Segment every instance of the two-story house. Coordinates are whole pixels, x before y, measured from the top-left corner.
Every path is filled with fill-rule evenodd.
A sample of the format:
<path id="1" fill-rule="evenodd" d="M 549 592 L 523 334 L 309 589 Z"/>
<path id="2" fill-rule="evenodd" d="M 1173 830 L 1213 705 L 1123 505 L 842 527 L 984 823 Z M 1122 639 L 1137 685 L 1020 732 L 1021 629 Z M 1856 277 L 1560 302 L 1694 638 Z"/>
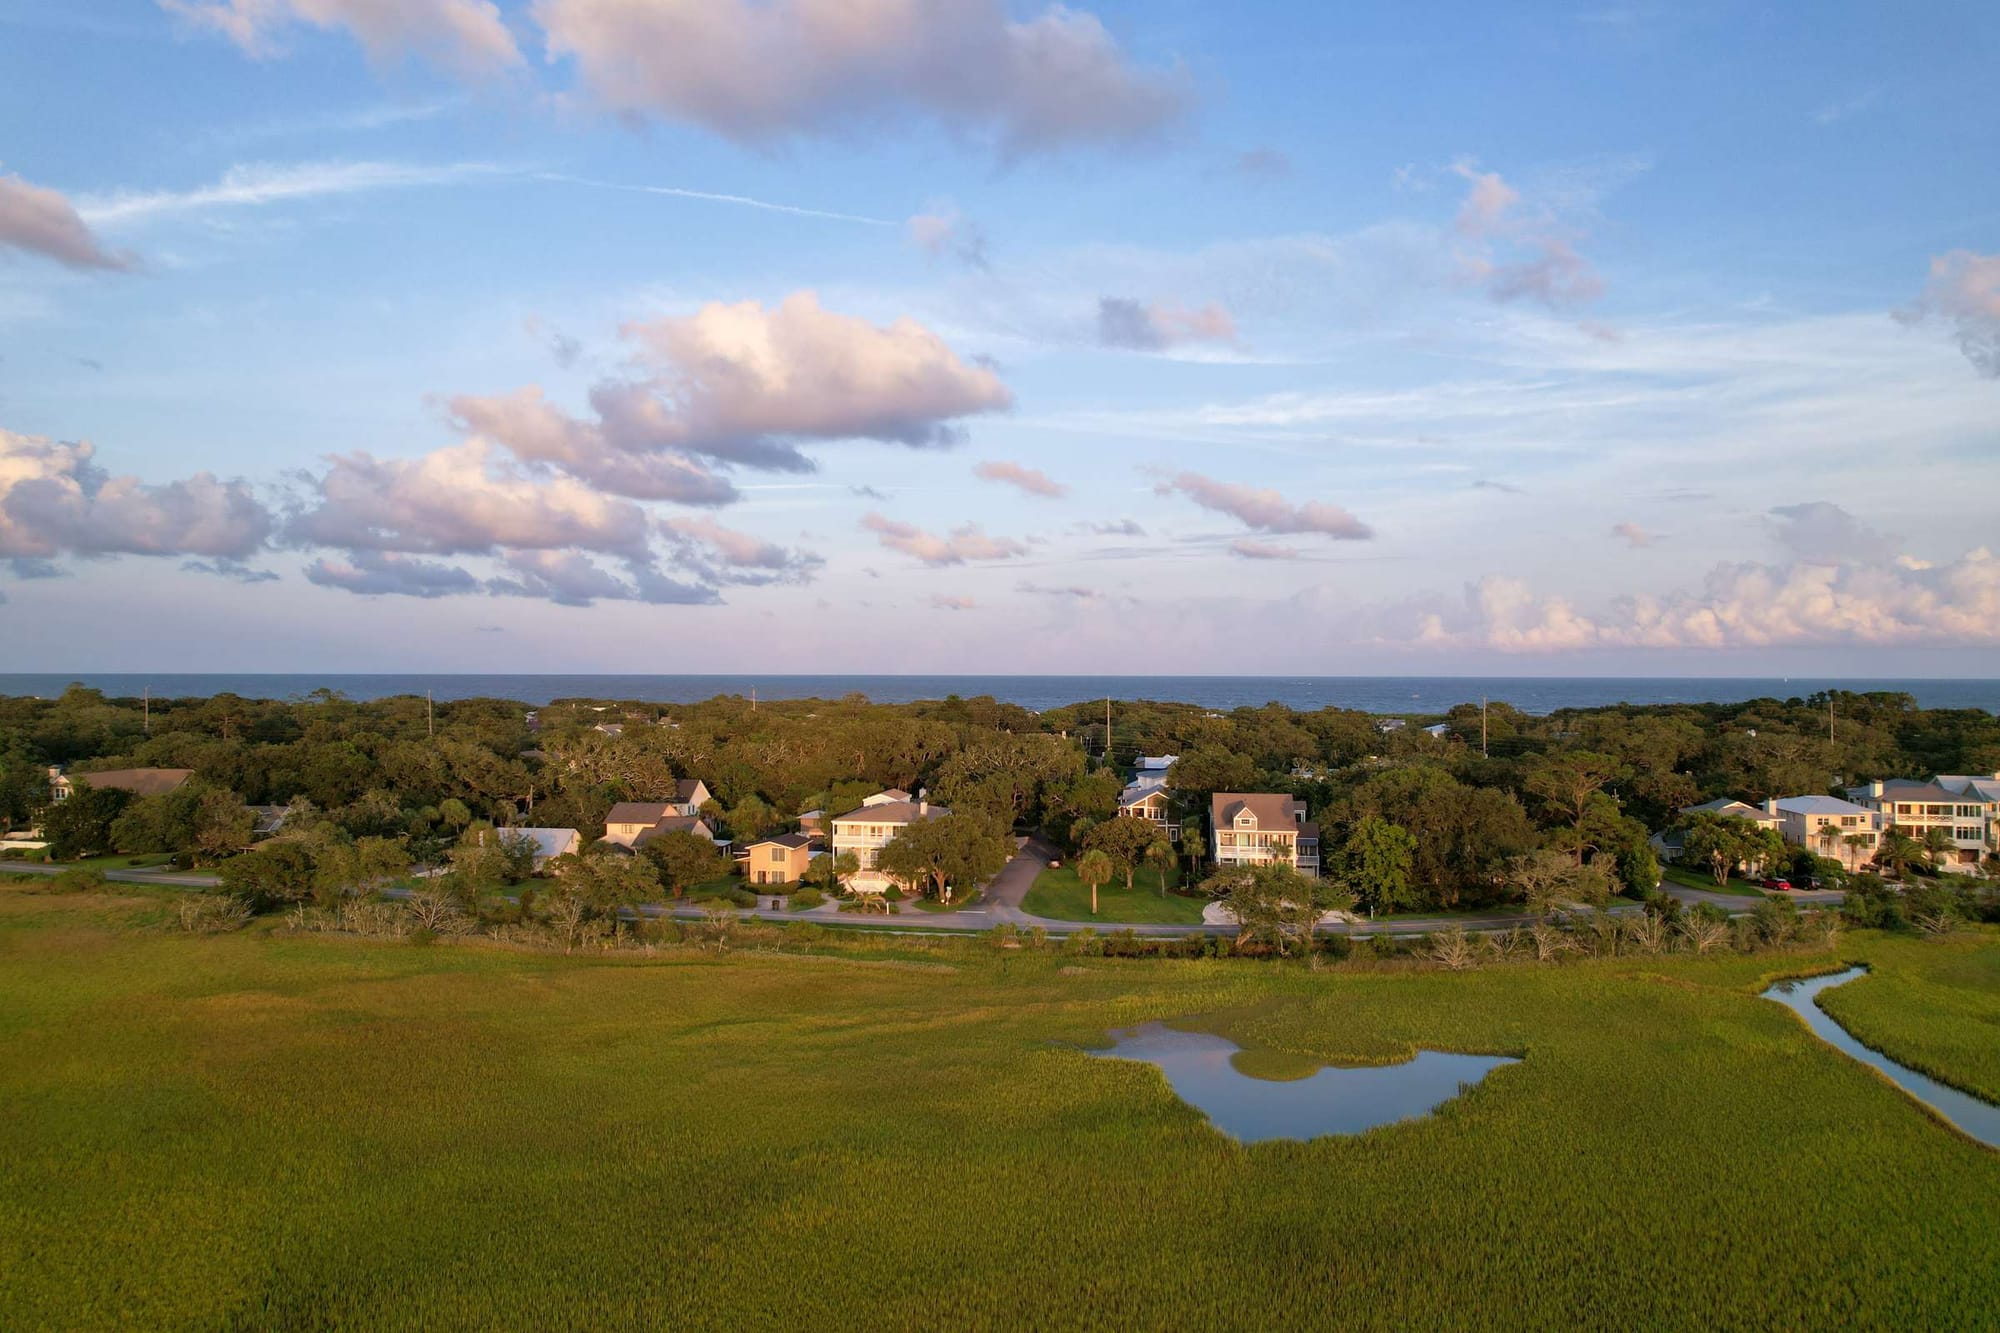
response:
<path id="1" fill-rule="evenodd" d="M 1217 868 L 1281 862 L 1315 878 L 1320 872 L 1319 830 L 1317 824 L 1306 819 L 1306 804 L 1289 795 L 1273 793 L 1215 793 L 1211 805 L 1211 859 Z"/>
<path id="2" fill-rule="evenodd" d="M 858 869 L 848 880 L 848 887 L 856 893 L 883 893 L 892 885 L 892 880 L 875 868 L 880 850 L 913 823 L 950 814 L 947 808 L 929 804 L 922 791 L 912 800 L 905 792 L 894 790 L 868 798 L 860 808 L 832 820 L 831 851 L 836 857 L 849 851 L 855 855 Z"/>
<path id="3" fill-rule="evenodd" d="M 1177 842 L 1180 837 L 1180 826 L 1174 818 L 1171 794 L 1162 775 L 1155 773 L 1142 773 L 1123 789 L 1119 798 L 1119 816 L 1143 819 L 1155 825 L 1161 834 L 1169 840 Z"/>
<path id="4" fill-rule="evenodd" d="M 1829 796 L 1811 795 L 1766 799 L 1763 810 L 1778 819 L 1778 831 L 1788 844 L 1807 848 L 1819 856 L 1836 860 L 1852 872 L 1872 862 L 1878 849 L 1882 818 L 1879 813 L 1857 804 Z"/>
<path id="5" fill-rule="evenodd" d="M 1955 873 L 1975 873 L 1988 847 L 1989 805 L 1975 794 L 1969 795 L 1937 783 L 1893 779 L 1848 789 L 1847 796 L 1852 802 L 1882 815 L 1885 832 L 1892 831 L 1922 843 L 1934 827 L 1944 829 L 1952 844 L 1952 852 L 1941 861 L 1938 869 Z"/>
<path id="6" fill-rule="evenodd" d="M 778 885 L 798 882 L 803 878 L 812 858 L 820 854 L 817 836 L 802 832 L 768 836 L 749 843 L 743 850 L 742 870 L 746 879 L 754 885 Z"/>
<path id="7" fill-rule="evenodd" d="M 604 840 L 628 847 L 636 846 L 644 834 L 657 828 L 663 820 L 674 818 L 698 818 L 702 809 L 713 797 L 700 779 L 681 779 L 676 782 L 672 800 L 658 802 L 618 802 L 607 813 Z"/>
<path id="8" fill-rule="evenodd" d="M 1989 856 L 2000 856 L 2000 773 L 1988 775 L 1939 775 L 1933 780 L 1937 786 L 1957 793 L 1961 803 L 1968 804 L 1976 802 L 1985 806 L 1987 836 L 1985 852 Z"/>

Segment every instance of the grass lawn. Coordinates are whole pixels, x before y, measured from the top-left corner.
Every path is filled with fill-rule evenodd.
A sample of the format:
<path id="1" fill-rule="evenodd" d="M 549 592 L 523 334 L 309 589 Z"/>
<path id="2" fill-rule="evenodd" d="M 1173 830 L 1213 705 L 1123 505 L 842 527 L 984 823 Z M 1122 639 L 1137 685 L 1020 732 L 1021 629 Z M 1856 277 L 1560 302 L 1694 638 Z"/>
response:
<path id="1" fill-rule="evenodd" d="M 1687 887 L 1715 893 L 1752 898 L 1769 896 L 1752 882 L 1732 877 L 1726 885 L 1717 885 L 1712 875 L 1677 865 L 1662 865 L 1661 872 L 1664 881 Z"/>
<path id="2" fill-rule="evenodd" d="M 1135 889 L 1127 891 L 1122 875 L 1100 887 L 1098 897 L 1099 914 L 1092 916 L 1090 889 L 1077 878 L 1071 866 L 1043 870 L 1025 897 L 1023 907 L 1028 913 L 1056 920 L 1116 924 L 1200 924 L 1205 900 L 1169 893 L 1162 898 L 1159 871 L 1150 867 L 1140 868 L 1135 877 Z"/>
<path id="3" fill-rule="evenodd" d="M 1876 1074 L 1817 1042 L 1790 1012 L 1754 996 L 1769 974 L 1871 961 L 1869 1017 L 1910 1058 L 1969 1082 L 1989 1078 L 2000 931 L 1941 945 L 1849 935 L 1836 956 L 1631 958 L 1447 972 L 1401 966 L 1321 971 L 1244 961 L 1132 962 L 908 937 L 837 956 L 694 950 L 591 959 L 469 945 L 388 944 L 256 930 L 209 938 L 133 928 L 164 915 L 160 895 L 52 895 L 0 890 L 0 1099 L 8 1128 L 0 1179 L 0 1327 L 789 1328 L 1980 1327 L 2000 1308 L 2000 1155 L 1948 1132 Z M 1216 1133 L 1148 1066 L 1087 1056 L 1111 1028 L 1196 1015 L 1289 1072 L 1299 1059 L 1385 1062 L 1422 1047 L 1523 1056 L 1432 1116 L 1351 1137 L 1245 1147 Z"/>
<path id="4" fill-rule="evenodd" d="M 965 894 L 955 894 L 954 900 L 948 905 L 929 898 L 906 898 L 903 904 L 905 908 L 913 907 L 919 911 L 936 914 L 954 912 L 977 905 L 983 897 L 983 893 L 977 889 Z"/>

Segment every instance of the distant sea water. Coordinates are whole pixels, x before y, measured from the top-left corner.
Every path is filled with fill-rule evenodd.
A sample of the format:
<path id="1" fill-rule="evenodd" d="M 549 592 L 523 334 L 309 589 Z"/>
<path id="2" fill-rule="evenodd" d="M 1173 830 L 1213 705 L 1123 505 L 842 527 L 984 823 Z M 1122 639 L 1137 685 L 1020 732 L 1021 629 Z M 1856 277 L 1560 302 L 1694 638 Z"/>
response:
<path id="1" fill-rule="evenodd" d="M 985 695 L 1035 710 L 1107 698 L 1192 703 L 1220 711 L 1275 702 L 1302 711 L 1336 707 L 1376 713 L 1441 713 L 1457 703 L 1504 702 L 1530 714 L 1616 704 L 1695 704 L 1803 697 L 1827 688 L 1858 692 L 1891 691 L 1909 694 L 1924 708 L 1971 708 L 2000 713 L 2000 680 L 1771 678 L 1045 676 L 862 675 L 661 675 L 187 674 L 0 674 L 0 695 L 55 696 L 74 681 L 116 697 L 190 697 L 229 693 L 250 698 L 293 698 L 324 688 L 356 700 L 431 693 L 439 701 L 491 696 L 539 706 L 564 697 L 688 704 L 731 693 L 768 700 L 836 698 L 856 692 L 882 704 Z"/>

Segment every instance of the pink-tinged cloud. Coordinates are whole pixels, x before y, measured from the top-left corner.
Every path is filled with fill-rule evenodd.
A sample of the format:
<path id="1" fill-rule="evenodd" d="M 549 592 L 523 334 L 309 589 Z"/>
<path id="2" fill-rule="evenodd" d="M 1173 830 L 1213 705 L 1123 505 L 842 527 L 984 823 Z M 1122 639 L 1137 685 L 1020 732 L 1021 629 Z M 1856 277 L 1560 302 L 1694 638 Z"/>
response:
<path id="1" fill-rule="evenodd" d="M 1018 21 L 1000 0 L 537 0 L 530 13 L 543 30 L 551 60 L 573 60 L 581 85 L 596 102 L 617 113 L 687 121 L 739 142 L 763 143 L 833 131 L 859 123 L 894 123 L 916 111 L 953 130 L 992 138 L 1003 155 L 1015 156 L 1079 144 L 1129 142 L 1153 135 L 1177 118 L 1190 102 L 1188 83 L 1179 71 L 1135 67 L 1095 16 L 1060 4 Z"/>
<path id="2" fill-rule="evenodd" d="M 1029 494 L 1046 498 L 1061 498 L 1069 492 L 1067 487 L 1054 481 L 1041 471 L 1008 461 L 985 461 L 975 467 L 975 474 L 983 479 L 1011 485 Z"/>
<path id="3" fill-rule="evenodd" d="M 1219 481 L 1193 472 L 1182 472 L 1156 489 L 1163 493 L 1178 492 L 1204 508 L 1231 516 L 1251 528 L 1274 534 L 1318 534 L 1341 540 L 1364 540 L 1374 537 L 1373 529 L 1340 507 L 1322 502 L 1290 503 L 1276 490 Z"/>
<path id="4" fill-rule="evenodd" d="M 883 547 L 901 552 L 933 567 L 1009 559 L 1027 555 L 1028 547 L 1017 540 L 988 536 L 975 524 L 963 525 L 943 537 L 907 523 L 891 520 L 878 513 L 869 513 L 860 523 L 864 529 L 874 533 Z"/>
<path id="5" fill-rule="evenodd" d="M 1905 555 L 1883 556 L 1876 547 L 1841 556 L 1828 552 L 1782 564 L 1726 563 L 1713 567 L 1700 589 L 1620 599 L 1604 612 L 1591 613 L 1560 596 L 1542 595 L 1520 579 L 1491 575 L 1469 586 L 1462 615 L 1429 615 L 1420 626 L 1419 640 L 1440 645 L 1483 646 L 1521 654 L 1597 648 L 1716 649 L 1814 646 L 1956 647 L 2000 645 L 2000 559 L 1983 546 L 1942 565 Z M 1801 520 L 1823 525 L 1827 506 L 1797 506 Z"/>
<path id="6" fill-rule="evenodd" d="M 1142 302 L 1132 298 L 1102 297 L 1098 309 L 1098 337 L 1101 345 L 1145 351 L 1158 351 L 1193 342 L 1234 343 L 1237 331 L 1231 314 L 1215 303 L 1198 309 L 1188 309 L 1170 304 Z"/>
<path id="7" fill-rule="evenodd" d="M 951 611 L 968 611 L 976 608 L 976 601 L 969 597 L 945 595 L 940 594 L 931 596 L 929 603 L 935 609 Z"/>
<path id="8" fill-rule="evenodd" d="M 467 75 L 488 75 L 521 65 L 524 60 L 496 5 L 489 0 L 157 0 L 162 8 L 195 24 L 221 33 L 252 57 L 268 57 L 279 52 L 285 30 L 299 25 L 349 32 L 378 63 L 418 54 Z"/>
<path id="9" fill-rule="evenodd" d="M 1966 358 L 1984 375 L 2000 377 L 2000 254 L 1986 255 L 1967 250 L 1955 250 L 1931 259 L 1928 283 L 1916 302 L 1898 315 L 1910 323 L 1931 318 L 1951 326 Z"/>
<path id="10" fill-rule="evenodd" d="M 1460 268 L 1495 300 L 1504 303 L 1528 299 L 1558 311 L 1597 300 L 1605 290 L 1603 279 L 1575 247 L 1574 240 L 1547 209 L 1523 207 L 1522 195 L 1496 172 L 1481 172 L 1463 160 L 1452 168 L 1469 183 L 1453 226 L 1467 247 L 1458 257 Z"/>
<path id="11" fill-rule="evenodd" d="M 1454 163 L 1453 170 L 1468 181 L 1468 188 L 1455 221 L 1456 228 L 1460 234 L 1474 240 L 1484 240 L 1499 230 L 1520 201 L 1520 194 L 1496 172 L 1479 172 L 1469 161 Z"/>
<path id="12" fill-rule="evenodd" d="M 1642 548 L 1651 546 L 1655 540 L 1654 536 L 1636 523 L 1627 521 L 1616 524 L 1611 530 L 1611 535 L 1623 540 L 1632 548 Z"/>
<path id="13" fill-rule="evenodd" d="M 0 250 L 12 249 L 45 257 L 77 269 L 125 270 L 132 266 L 130 259 L 107 251 L 67 198 L 56 190 L 30 184 L 16 175 L 0 176 Z"/>
<path id="14" fill-rule="evenodd" d="M 934 333 L 910 318 L 881 326 L 824 309 L 812 292 L 798 292 L 771 309 L 756 302 L 706 305 L 694 314 L 625 326 L 624 336 L 637 347 L 640 372 L 631 378 L 600 381 L 588 393 L 595 420 L 579 418 L 549 403 L 536 385 L 493 396 L 460 395 L 449 400 L 452 413 L 465 428 L 502 445 L 522 460 L 551 466 L 593 486 L 633 498 L 712 506 L 734 502 L 738 491 L 712 465 L 795 472 L 816 470 L 801 444 L 864 438 L 916 448 L 952 446 L 962 438 L 961 418 L 1011 407 L 1012 394 L 991 369 L 968 364 Z"/>
<path id="15" fill-rule="evenodd" d="M 763 584 L 783 582 L 800 583 L 809 581 L 813 572 L 825 562 L 814 553 L 794 550 L 756 536 L 723 525 L 708 517 L 670 519 L 661 524 L 663 531 L 680 547 L 680 561 L 713 582 Z"/>
<path id="16" fill-rule="evenodd" d="M 208 472 L 157 485 L 129 476 L 111 476 L 93 464 L 94 448 L 88 443 L 61 443 L 0 429 L 0 557 L 36 560 L 66 555 L 206 556 L 237 561 L 265 547 L 275 525 L 272 515 L 243 482 L 219 480 Z"/>
<path id="17" fill-rule="evenodd" d="M 669 501 L 686 505 L 709 506 L 733 503 L 740 497 L 735 485 L 683 451 L 622 449 L 601 424 L 573 418 L 546 401 L 539 386 L 528 386 L 509 394 L 487 396 L 461 395 L 450 399 L 449 408 L 456 421 L 470 432 L 499 444 L 525 462 L 550 464 L 582 482 L 611 493 L 636 499 Z"/>
<path id="18" fill-rule="evenodd" d="M 642 556 L 649 550 L 649 518 L 637 504 L 601 493 L 570 477 L 536 478 L 510 466 L 484 441 L 476 439 L 411 460 L 377 459 L 365 453 L 333 456 L 325 473 L 309 481 L 310 495 L 286 525 L 287 536 L 297 544 L 427 554 L 485 554 L 501 547 L 529 550 L 579 549 Z"/>
<path id="19" fill-rule="evenodd" d="M 1244 538 L 1233 541 L 1229 548 L 1232 554 L 1247 559 L 1266 561 L 1298 560 L 1301 554 L 1297 549 L 1279 544 L 1263 542 L 1255 539 Z"/>
<path id="20" fill-rule="evenodd" d="M 911 216 L 905 225 L 912 244 L 934 258 L 952 257 L 969 266 L 983 269 L 988 267 L 987 240 L 982 228 L 950 205 L 937 205 L 932 211 Z"/>

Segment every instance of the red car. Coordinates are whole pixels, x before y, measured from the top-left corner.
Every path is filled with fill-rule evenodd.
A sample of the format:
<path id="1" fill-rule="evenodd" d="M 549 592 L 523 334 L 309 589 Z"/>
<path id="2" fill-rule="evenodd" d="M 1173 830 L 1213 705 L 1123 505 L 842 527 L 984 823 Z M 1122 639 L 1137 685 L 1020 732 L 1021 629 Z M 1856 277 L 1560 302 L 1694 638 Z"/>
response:
<path id="1" fill-rule="evenodd" d="M 1779 877 L 1767 877 L 1758 882 L 1761 888 L 1774 891 L 1790 891 L 1793 887 L 1787 879 Z"/>

